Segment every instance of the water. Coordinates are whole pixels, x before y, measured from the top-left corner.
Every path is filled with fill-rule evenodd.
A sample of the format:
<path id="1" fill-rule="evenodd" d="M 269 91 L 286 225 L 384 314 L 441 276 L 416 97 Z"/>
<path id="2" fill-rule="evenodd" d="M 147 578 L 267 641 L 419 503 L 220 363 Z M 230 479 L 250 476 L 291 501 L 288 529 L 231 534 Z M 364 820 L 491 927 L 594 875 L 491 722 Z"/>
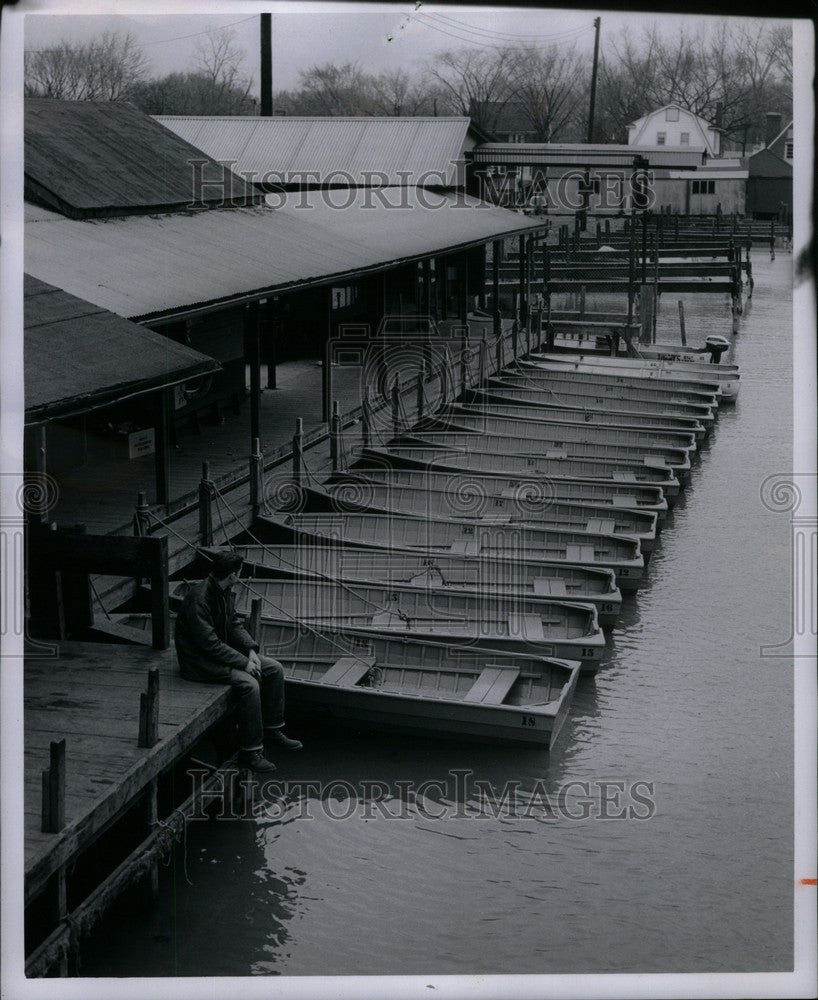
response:
<path id="1" fill-rule="evenodd" d="M 430 740 L 312 733 L 302 754 L 278 757 L 280 781 L 350 782 L 355 799 L 344 801 L 342 786 L 323 808 L 314 793 L 265 818 L 189 824 L 186 849 L 164 873 L 161 899 L 150 913 L 128 912 L 107 922 L 83 951 L 82 976 L 647 972 L 740 972 L 785 970 L 792 965 L 792 663 L 760 656 L 759 648 L 789 637 L 790 564 L 788 515 L 767 511 L 758 494 L 765 476 L 791 468 L 791 387 L 790 256 L 769 263 L 755 251 L 756 297 L 744 318 L 734 354 L 744 372 L 738 406 L 725 409 L 685 496 L 668 522 L 642 591 L 627 601 L 601 672 L 579 685 L 570 717 L 554 752 L 516 751 Z M 597 819 L 545 818 L 544 805 L 528 817 L 453 818 L 455 798 L 477 807 L 474 780 L 485 780 L 499 789 L 512 778 L 554 803 L 566 782 L 590 782 Z M 598 789 L 601 781 L 652 782 L 655 813 L 648 819 L 601 819 Z M 685 303 L 690 343 L 730 329 L 725 302 L 701 296 Z M 405 818 L 385 819 L 361 783 L 382 781 L 395 796 L 383 808 L 399 814 L 401 790 L 433 778 L 445 784 L 403 805 Z M 676 301 L 664 303 L 660 324 L 675 332 Z M 573 786 L 565 805 L 581 815 L 583 788 Z M 450 771 L 474 772 L 459 794 Z M 643 814 L 648 810 L 626 794 L 621 800 Z M 433 816 L 449 803 L 449 818 Z"/>

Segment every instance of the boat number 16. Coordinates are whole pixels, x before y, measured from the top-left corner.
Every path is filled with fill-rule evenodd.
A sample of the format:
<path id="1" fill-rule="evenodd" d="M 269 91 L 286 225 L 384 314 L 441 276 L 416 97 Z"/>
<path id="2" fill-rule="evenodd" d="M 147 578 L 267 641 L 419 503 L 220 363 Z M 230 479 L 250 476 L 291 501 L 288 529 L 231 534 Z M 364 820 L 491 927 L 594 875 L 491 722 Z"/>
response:
<path id="1" fill-rule="evenodd" d="M 522 715 L 521 720 L 522 726 L 527 727 L 534 727 L 536 723 L 535 716 L 527 715 Z"/>

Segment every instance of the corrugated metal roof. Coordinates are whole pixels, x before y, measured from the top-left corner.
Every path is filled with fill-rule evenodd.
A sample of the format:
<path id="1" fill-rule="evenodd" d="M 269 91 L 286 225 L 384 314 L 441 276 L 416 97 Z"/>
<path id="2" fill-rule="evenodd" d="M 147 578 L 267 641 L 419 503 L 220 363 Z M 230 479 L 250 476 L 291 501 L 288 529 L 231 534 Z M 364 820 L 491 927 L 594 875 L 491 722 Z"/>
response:
<path id="1" fill-rule="evenodd" d="M 282 207 L 258 207 L 150 217 L 143 216 L 89 221 L 69 220 L 52 213 L 47 219 L 40 208 L 26 224 L 25 243 L 26 271 L 129 319 L 148 317 L 256 293 L 325 280 L 331 276 L 346 276 L 528 230 L 542 229 L 543 223 L 469 197 L 405 188 L 395 188 L 377 192 L 363 189 L 270 195 L 271 203 Z"/>
<path id="2" fill-rule="evenodd" d="M 199 169 L 205 184 L 198 189 L 198 199 L 206 203 L 222 203 L 225 186 L 229 186 L 226 201 L 240 204 L 259 199 L 259 191 L 132 106 L 113 102 L 67 101 L 33 98 L 25 100 L 25 174 L 26 196 L 72 217 L 175 209 L 187 206 L 197 198 L 194 170 Z M 197 169 L 191 161 L 207 160 Z"/>
<path id="3" fill-rule="evenodd" d="M 272 171 L 271 183 L 290 176 L 312 172 L 318 176 L 310 183 L 351 183 L 340 174 L 351 176 L 354 184 L 367 184 L 366 173 L 379 172 L 387 175 L 387 184 L 414 186 L 418 184 L 451 186 L 458 182 L 455 164 L 462 158 L 471 119 L 464 117 L 440 118 L 319 118 L 282 116 L 254 117 L 155 116 L 157 121 L 218 161 L 236 161 L 235 169 L 256 182 Z M 427 181 L 418 179 L 428 174 L 435 175 Z"/>
<path id="4" fill-rule="evenodd" d="M 643 157 L 649 161 L 650 166 L 687 167 L 694 168 L 702 165 L 705 151 L 704 146 L 675 149 L 664 147 L 639 147 L 615 144 L 496 143 L 484 143 L 473 150 L 474 162 L 480 164 L 554 165 L 579 167 L 601 165 L 612 167 L 632 167 L 635 156 Z"/>
<path id="5" fill-rule="evenodd" d="M 93 407 L 113 402 L 124 395 L 152 391 L 219 368 L 218 361 L 142 327 L 27 274 L 24 285 L 25 388 L 27 421 L 31 422 L 84 412 Z"/>

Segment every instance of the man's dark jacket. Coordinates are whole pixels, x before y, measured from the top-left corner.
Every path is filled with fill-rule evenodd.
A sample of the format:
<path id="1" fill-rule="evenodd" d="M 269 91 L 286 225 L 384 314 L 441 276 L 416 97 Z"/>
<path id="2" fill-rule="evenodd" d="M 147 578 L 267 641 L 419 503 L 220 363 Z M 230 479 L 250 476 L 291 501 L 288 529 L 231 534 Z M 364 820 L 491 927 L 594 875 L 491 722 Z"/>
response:
<path id="1" fill-rule="evenodd" d="M 259 649 L 258 643 L 244 629 L 236 613 L 232 589 L 222 589 L 212 575 L 205 580 L 193 586 L 186 595 L 176 620 L 175 643 L 182 676 L 191 680 L 229 683 L 231 669 L 245 670 L 249 651 Z"/>

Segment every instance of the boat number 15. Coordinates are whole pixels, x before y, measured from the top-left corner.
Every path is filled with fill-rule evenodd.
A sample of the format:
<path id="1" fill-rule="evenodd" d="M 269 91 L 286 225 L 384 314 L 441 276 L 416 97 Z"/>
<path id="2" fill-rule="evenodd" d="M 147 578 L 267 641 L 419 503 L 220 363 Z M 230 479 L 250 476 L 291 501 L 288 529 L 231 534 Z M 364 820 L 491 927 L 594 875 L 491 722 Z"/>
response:
<path id="1" fill-rule="evenodd" d="M 521 718 L 521 722 L 523 727 L 534 727 L 536 723 L 535 716 L 527 715 L 523 715 Z"/>

